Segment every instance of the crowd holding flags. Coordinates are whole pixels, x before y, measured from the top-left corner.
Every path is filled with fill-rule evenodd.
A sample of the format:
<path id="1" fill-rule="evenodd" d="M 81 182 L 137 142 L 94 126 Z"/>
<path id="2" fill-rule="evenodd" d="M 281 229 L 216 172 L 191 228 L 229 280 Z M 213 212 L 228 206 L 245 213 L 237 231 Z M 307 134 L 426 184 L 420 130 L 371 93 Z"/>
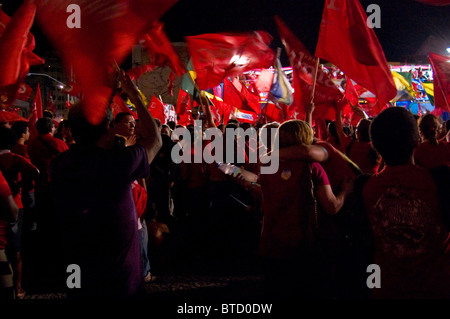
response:
<path id="1" fill-rule="evenodd" d="M 379 42 L 359 1 L 349 0 L 325 0 L 315 55 L 309 52 L 292 30 L 276 15 L 274 21 L 292 69 L 289 79 L 281 64 L 279 47 L 276 53 L 271 47 L 272 35 L 262 30 L 237 33 L 209 33 L 185 37 L 190 59 L 185 67 L 164 31 L 164 25 L 159 19 L 178 0 L 136 0 L 125 2 L 118 0 L 64 0 L 56 2 L 48 0 L 27 0 L 11 19 L 0 10 L 0 43 L 7 43 L 8 50 L 0 49 L 0 59 L 15 63 L 1 63 L 0 68 L 0 90 L 3 95 L 14 86 L 14 98 L 30 66 L 45 62 L 34 54 L 34 36 L 29 32 L 36 14 L 36 21 L 61 55 L 64 65 L 72 68 L 77 87 L 91 122 L 97 124 L 108 105 L 116 110 L 133 112 L 133 108 L 113 92 L 108 74 L 111 62 L 121 64 L 134 45 L 140 43 L 150 56 L 149 63 L 126 70 L 132 79 L 137 79 L 145 73 L 167 66 L 171 69 L 167 89 L 173 95 L 175 76 L 182 77 L 176 107 L 179 124 L 185 125 L 193 122 L 193 115 L 199 111 L 199 95 L 206 92 L 215 123 L 225 123 L 232 117 L 256 124 L 272 120 L 281 121 L 292 118 L 304 118 L 306 104 L 315 103 L 314 118 L 334 120 L 336 104 L 345 100 L 344 115 L 354 122 L 353 107 L 357 105 L 363 91 L 374 95 L 367 98 L 364 109 L 371 117 L 400 98 L 400 92 L 415 93 L 414 84 L 407 74 L 391 71 Z M 424 92 L 434 99 L 437 108 L 449 111 L 449 98 L 448 71 L 442 62 L 445 57 L 430 53 L 430 60 L 435 78 L 434 83 L 420 82 Z M 66 25 L 66 9 L 69 4 L 79 5 L 83 11 L 83 27 L 70 29 Z M 153 115 L 164 123 L 167 119 L 167 105 L 159 98 L 152 95 L 148 106 Z M 325 68 L 320 65 L 320 58 L 331 63 L 344 73 L 346 87 L 340 87 Z M 445 5 L 447 1 L 427 0 L 416 0 L 430 5 Z"/>

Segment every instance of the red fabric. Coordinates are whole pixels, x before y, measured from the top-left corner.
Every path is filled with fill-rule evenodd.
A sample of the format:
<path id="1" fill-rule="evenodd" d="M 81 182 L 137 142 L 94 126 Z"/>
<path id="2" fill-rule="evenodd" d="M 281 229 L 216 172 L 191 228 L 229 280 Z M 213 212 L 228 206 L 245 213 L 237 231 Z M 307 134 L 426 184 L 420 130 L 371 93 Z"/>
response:
<path id="1" fill-rule="evenodd" d="M 263 113 L 265 117 L 267 122 L 277 121 L 278 122 L 282 123 L 284 120 L 284 114 L 282 109 L 277 107 L 275 104 L 271 103 L 266 103 L 266 104 L 263 110 Z"/>
<path id="2" fill-rule="evenodd" d="M 305 173 L 307 168 L 304 161 L 281 161 L 277 173 L 273 174 L 261 174 L 259 181 L 263 195 L 263 209 L 264 213 L 262 230 L 259 250 L 259 254 L 266 257 L 281 259 L 286 259 L 295 258 L 301 250 L 300 248 L 305 236 L 306 221 L 308 214 L 307 207 L 307 203 L 312 201 L 308 194 L 311 194 L 309 177 Z M 326 173 L 319 163 L 312 163 L 313 172 L 312 177 L 316 186 L 325 185 L 329 185 Z M 291 196 L 294 192 L 297 196 Z"/>
<path id="3" fill-rule="evenodd" d="M 434 99 L 436 108 L 440 108 L 448 112 L 450 111 L 450 69 L 448 65 L 449 57 L 447 56 L 442 56 L 434 53 L 430 53 L 428 57 L 430 61 L 433 70 L 434 82 L 433 80 L 434 88 Z"/>
<path id="4" fill-rule="evenodd" d="M 30 65 L 43 64 L 44 60 L 39 57 L 32 52 L 35 47 L 35 43 L 34 36 L 29 31 L 33 23 L 36 10 L 35 4 L 30 1 L 28 1 L 21 5 L 11 18 L 0 9 L 0 61 L 3 61 L 0 65 L 0 96 L 2 96 L 0 103 L 3 108 L 9 107 L 16 99 L 19 95 L 19 91 L 29 70 Z"/>
<path id="5" fill-rule="evenodd" d="M 347 155 L 352 161 L 356 163 L 363 173 L 369 174 L 373 174 L 377 172 L 379 167 L 380 163 L 375 161 L 376 159 L 375 154 L 376 154 L 372 147 L 370 142 L 365 142 L 356 140 L 352 142 L 351 146 L 346 146 L 350 148 L 349 149 Z"/>
<path id="6" fill-rule="evenodd" d="M 442 225 L 442 213 L 439 202 L 436 185 L 431 175 L 425 168 L 421 168 L 414 165 L 402 165 L 398 166 L 385 167 L 383 171 L 370 177 L 363 189 L 363 198 L 366 212 L 370 222 L 374 239 L 375 256 L 374 263 L 380 267 L 382 272 L 382 287 L 371 290 L 374 298 L 390 299 L 394 298 L 413 299 L 446 299 L 450 297 L 450 250 L 448 229 Z"/>
<path id="7" fill-rule="evenodd" d="M 182 115 L 189 111 L 191 111 L 191 105 L 190 107 L 191 100 L 190 102 L 190 97 L 189 93 L 185 91 L 180 88 L 179 91 L 177 99 L 176 111 L 177 115 L 181 116 Z"/>
<path id="8" fill-rule="evenodd" d="M 134 116 L 138 114 L 133 114 L 136 112 L 132 112 L 128 107 L 121 97 L 117 95 L 115 95 L 110 106 L 112 110 L 114 118 L 115 118 L 118 113 L 124 112 L 129 113 L 135 117 L 136 120 L 138 118 Z"/>
<path id="9" fill-rule="evenodd" d="M 255 86 L 259 92 L 269 92 L 272 85 L 274 74 L 273 72 L 267 69 L 262 69 L 258 77 L 255 82 Z"/>
<path id="10" fill-rule="evenodd" d="M 132 80 L 137 79 L 144 74 L 153 70 L 157 67 L 155 66 L 157 65 L 151 63 L 141 66 L 137 66 L 126 71 L 126 74 L 129 75 Z"/>
<path id="11" fill-rule="evenodd" d="M 326 149 L 329 157 L 327 161 L 319 163 L 325 170 L 327 174 L 330 184 L 332 187 L 335 194 L 340 190 L 342 185 L 347 178 L 356 177 L 356 174 L 348 160 L 341 152 L 330 143 L 322 140 L 318 140 L 320 141 L 315 142 L 315 145 L 320 146 Z"/>
<path id="12" fill-rule="evenodd" d="M 164 25 L 160 21 L 155 21 L 152 27 L 142 38 L 144 49 L 145 47 L 150 56 L 153 63 L 154 64 L 161 67 L 167 65 L 174 71 L 177 76 L 180 76 L 187 72 L 187 71 L 166 35 L 163 29 Z"/>
<path id="13" fill-rule="evenodd" d="M 231 83 L 226 77 L 224 80 L 224 102 L 237 108 L 242 111 L 250 112 L 258 114 L 261 113 L 260 101 L 260 97 L 252 93 L 236 78 Z"/>
<path id="14" fill-rule="evenodd" d="M 11 189 L 13 197 L 19 209 L 23 207 L 21 199 L 22 187 L 28 188 L 30 191 L 33 187 L 33 181 L 37 175 L 37 168 L 31 164 L 29 160 L 19 155 L 10 152 L 5 154 L 0 155 L 0 168 Z"/>
<path id="15" fill-rule="evenodd" d="M 61 153 L 69 149 L 67 145 L 64 141 L 54 137 L 50 134 L 40 135 L 39 134 L 39 138 L 36 138 L 31 141 L 28 146 L 28 152 L 31 160 L 33 164 L 39 169 L 40 173 L 40 181 L 47 184 L 50 180 L 50 176 L 49 171 L 50 163 L 56 155 L 55 154 L 55 149 Z M 51 148 L 43 143 L 40 139 L 41 138 L 48 144 L 53 148 Z"/>
<path id="16" fill-rule="evenodd" d="M 28 146 L 26 145 L 17 143 L 14 147 L 11 148 L 11 151 L 12 153 L 20 155 L 25 158 L 31 163 L 28 152 Z"/>
<path id="17" fill-rule="evenodd" d="M 414 156 L 416 164 L 422 166 L 426 168 L 431 168 L 436 167 L 442 165 L 450 165 L 450 143 L 445 141 L 441 141 L 438 145 L 433 145 L 428 142 L 423 142 L 419 144 L 416 148 L 414 152 Z"/>
<path id="18" fill-rule="evenodd" d="M 162 124 L 165 124 L 166 118 L 165 120 L 164 104 L 157 98 L 153 95 L 148 106 L 148 109 L 151 114 L 154 118 L 156 118 L 160 119 Z"/>
<path id="19" fill-rule="evenodd" d="M 143 186 L 139 184 L 137 180 L 135 180 L 132 184 L 132 191 L 133 199 L 136 209 L 138 218 L 140 218 L 144 214 L 146 210 L 147 202 L 148 195 L 146 190 Z"/>
<path id="20" fill-rule="evenodd" d="M 18 81 L 19 77 L 23 71 L 22 68 L 22 58 L 28 39 L 29 30 L 33 24 L 36 11 L 36 7 L 34 3 L 30 1 L 25 1 L 14 14 L 6 26 L 0 38 L 0 61 L 3 61 L 0 65 L 0 87 L 8 85 L 14 84 Z"/>
<path id="21" fill-rule="evenodd" d="M 98 124 L 104 117 L 112 93 L 108 76 L 110 64 L 115 61 L 120 65 L 130 53 L 132 46 L 137 44 L 138 38 L 146 32 L 157 19 L 174 4 L 177 0 L 152 0 L 148 1 L 138 0 L 131 1 L 119 0 L 61 0 L 56 2 L 52 0 L 36 0 L 37 8 L 37 16 L 40 26 L 55 48 L 60 52 L 64 64 L 67 69 L 71 67 L 83 94 L 85 112 L 89 121 L 94 124 Z M 66 11 L 70 4 L 80 5 L 81 23 L 81 28 L 68 28 L 66 22 L 68 15 Z"/>
<path id="22" fill-rule="evenodd" d="M 212 88 L 220 84 L 225 77 L 231 77 L 256 68 L 267 68 L 272 65 L 275 57 L 273 50 L 269 46 L 272 38 L 266 31 L 257 31 L 249 33 L 234 34 L 228 33 L 205 34 L 194 36 L 187 36 L 186 41 L 193 65 L 197 75 L 196 83 L 200 89 L 205 89 Z M 242 60 L 236 61 L 236 58 L 241 58 Z"/>
<path id="23" fill-rule="evenodd" d="M 294 103 L 290 109 L 289 114 L 291 118 L 305 119 L 305 106 L 310 102 L 315 69 L 315 59 L 306 48 L 278 16 L 275 19 L 280 36 L 282 39 L 294 73 L 293 79 L 294 97 Z M 332 119 L 332 114 L 327 110 L 335 106 L 330 103 L 342 98 L 343 94 L 335 85 L 329 75 L 324 72 L 321 68 L 318 68 L 314 98 L 315 110 L 313 114 L 313 118 L 325 118 Z"/>
<path id="24" fill-rule="evenodd" d="M 0 249 L 5 249 L 7 244 L 8 234 L 8 228 L 9 224 L 6 220 L 0 219 Z M 11 189 L 10 188 L 0 169 L 0 196 L 2 200 L 7 198 L 12 195 Z"/>
<path id="25" fill-rule="evenodd" d="M 315 55 L 328 61 L 334 64 L 350 78 L 364 87 L 377 96 L 378 101 L 376 113 L 380 112 L 383 106 L 396 96 L 397 92 L 396 87 L 382 48 L 373 29 L 367 26 L 367 16 L 359 1 L 351 0 L 327 0 L 325 3 Z"/>

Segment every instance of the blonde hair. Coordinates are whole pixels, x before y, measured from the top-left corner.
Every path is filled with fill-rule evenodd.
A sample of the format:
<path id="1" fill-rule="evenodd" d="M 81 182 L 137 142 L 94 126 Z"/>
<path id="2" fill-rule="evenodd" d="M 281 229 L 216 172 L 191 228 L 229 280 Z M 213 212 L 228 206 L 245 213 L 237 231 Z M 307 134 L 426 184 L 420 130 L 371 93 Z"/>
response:
<path id="1" fill-rule="evenodd" d="M 282 123 L 278 129 L 277 132 L 279 147 L 281 148 L 289 146 L 298 144 L 307 145 L 311 145 L 313 141 L 314 135 L 313 130 L 309 124 L 304 121 L 294 119 L 296 120 L 289 120 Z"/>

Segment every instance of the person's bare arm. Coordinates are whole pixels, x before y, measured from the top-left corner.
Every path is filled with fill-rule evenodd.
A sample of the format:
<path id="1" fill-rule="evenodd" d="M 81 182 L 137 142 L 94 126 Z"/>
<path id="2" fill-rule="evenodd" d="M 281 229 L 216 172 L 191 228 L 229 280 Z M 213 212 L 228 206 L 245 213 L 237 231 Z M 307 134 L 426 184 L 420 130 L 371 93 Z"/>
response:
<path id="1" fill-rule="evenodd" d="M 162 142 L 160 134 L 155 121 L 153 117 L 145 106 L 138 89 L 131 80 L 129 76 L 124 74 L 123 71 L 119 76 L 119 81 L 122 89 L 128 96 L 131 102 L 135 105 L 139 120 L 138 123 L 137 130 L 139 134 L 139 137 L 136 142 L 141 145 L 146 149 L 148 157 L 148 162 L 151 163 L 162 146 Z"/>
<path id="2" fill-rule="evenodd" d="M 19 209 L 12 195 L 8 195 L 10 196 L 0 198 L 0 219 L 4 219 L 9 222 L 14 222 L 17 220 L 18 216 Z"/>
<path id="3" fill-rule="evenodd" d="M 351 191 L 353 187 L 353 180 L 346 180 L 342 186 L 342 190 L 336 195 L 334 194 L 332 189 L 330 185 L 322 185 L 317 187 L 316 194 L 318 203 L 324 212 L 330 215 L 336 214 L 342 207 L 346 198 Z"/>
<path id="4" fill-rule="evenodd" d="M 274 150 L 267 154 L 262 155 L 261 158 L 262 162 L 267 157 L 278 156 L 280 160 L 302 160 L 318 162 L 324 162 L 328 160 L 329 156 L 328 151 L 324 148 L 320 146 L 316 145 L 294 145 L 282 148 L 278 150 Z"/>
<path id="5" fill-rule="evenodd" d="M 305 121 L 307 123 L 312 127 L 312 118 L 313 112 L 315 108 L 315 104 L 312 102 L 308 104 L 305 109 L 306 114 Z"/>
<path id="6" fill-rule="evenodd" d="M 207 127 L 210 128 L 216 128 L 215 122 L 214 122 L 208 99 L 205 94 L 203 90 L 200 95 L 200 100 L 203 111 L 204 112 L 207 123 Z"/>

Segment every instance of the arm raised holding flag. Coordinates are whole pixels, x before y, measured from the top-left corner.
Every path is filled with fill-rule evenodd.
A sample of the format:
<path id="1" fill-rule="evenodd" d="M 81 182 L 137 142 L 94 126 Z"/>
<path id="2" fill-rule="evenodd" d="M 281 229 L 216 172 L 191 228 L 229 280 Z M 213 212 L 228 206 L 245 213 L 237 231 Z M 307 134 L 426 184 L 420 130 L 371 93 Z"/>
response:
<path id="1" fill-rule="evenodd" d="M 128 96 L 131 102 L 135 105 L 139 120 L 137 128 L 138 138 L 137 143 L 141 144 L 146 149 L 149 163 L 152 162 L 162 145 L 162 141 L 155 120 L 148 110 L 144 103 L 137 87 L 131 80 L 129 76 L 125 74 L 122 70 L 116 69 L 115 73 L 118 73 L 118 80 L 122 89 Z"/>

